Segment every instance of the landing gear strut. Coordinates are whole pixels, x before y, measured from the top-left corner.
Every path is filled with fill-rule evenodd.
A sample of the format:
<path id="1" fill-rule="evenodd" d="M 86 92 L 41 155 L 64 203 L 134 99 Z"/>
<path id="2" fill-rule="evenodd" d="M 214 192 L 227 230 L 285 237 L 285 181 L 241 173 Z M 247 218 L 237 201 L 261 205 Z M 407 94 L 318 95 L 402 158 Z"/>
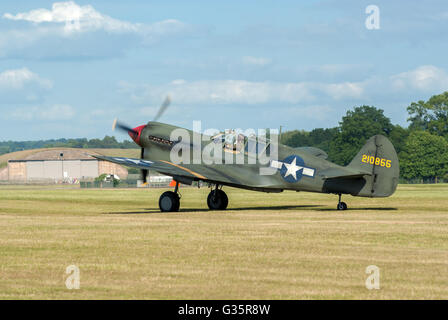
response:
<path id="1" fill-rule="evenodd" d="M 337 195 L 339 196 L 339 198 L 337 206 L 337 210 L 347 210 L 347 204 L 345 202 L 341 202 L 341 194 Z"/>
<path id="2" fill-rule="evenodd" d="M 219 189 L 218 190 L 218 185 L 216 185 L 216 188 L 210 192 L 207 198 L 207 204 L 210 210 L 224 210 L 227 208 L 228 202 L 228 198 L 226 194 L 223 190 Z"/>
<path id="3" fill-rule="evenodd" d="M 174 212 L 179 211 L 180 203 L 180 198 L 178 192 L 179 184 L 176 180 L 176 184 L 174 192 L 172 191 L 167 191 L 162 194 L 159 199 L 159 207 L 162 212 Z"/>

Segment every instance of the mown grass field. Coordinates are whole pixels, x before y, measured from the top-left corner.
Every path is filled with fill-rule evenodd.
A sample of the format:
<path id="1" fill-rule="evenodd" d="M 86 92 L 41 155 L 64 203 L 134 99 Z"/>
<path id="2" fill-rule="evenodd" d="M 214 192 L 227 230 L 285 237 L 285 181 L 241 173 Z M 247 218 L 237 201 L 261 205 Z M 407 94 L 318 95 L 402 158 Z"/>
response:
<path id="1" fill-rule="evenodd" d="M 308 299 L 448 299 L 448 185 L 435 185 L 401 185 L 393 197 L 382 199 L 343 197 L 350 209 L 343 212 L 335 210 L 337 197 L 333 195 L 285 192 L 281 194 L 268 194 L 225 188 L 230 200 L 229 210 L 222 212 L 206 211 L 207 189 L 182 188 L 181 213 L 159 213 L 157 202 L 162 189 L 130 189 L 100 190 L 29 187 L 0 187 L 0 299 Z M 380 267 L 380 290 L 369 290 L 365 288 L 366 268 L 369 264 Z M 80 290 L 68 290 L 65 285 L 66 269 L 71 264 L 80 268 Z"/>

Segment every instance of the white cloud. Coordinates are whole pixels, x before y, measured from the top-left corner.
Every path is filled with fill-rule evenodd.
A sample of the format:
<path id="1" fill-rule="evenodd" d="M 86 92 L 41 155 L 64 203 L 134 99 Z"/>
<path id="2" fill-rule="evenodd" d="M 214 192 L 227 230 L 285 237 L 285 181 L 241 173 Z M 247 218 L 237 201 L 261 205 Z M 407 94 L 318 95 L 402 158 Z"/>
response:
<path id="1" fill-rule="evenodd" d="M 156 36 L 172 34 L 179 33 L 190 28 L 186 24 L 178 20 L 174 19 L 169 19 L 157 22 L 150 25 L 139 25 L 140 27 L 138 30 L 143 33 L 150 36 L 152 35 Z"/>
<path id="2" fill-rule="evenodd" d="M 243 63 L 249 65 L 263 66 L 267 65 L 271 63 L 271 59 L 260 57 L 246 56 L 242 58 Z"/>
<path id="3" fill-rule="evenodd" d="M 296 82 L 277 82 L 267 81 L 261 82 L 241 80 L 208 80 L 188 81 L 180 79 L 164 84 L 157 85 L 153 84 L 135 84 L 123 81 L 119 83 L 119 91 L 129 96 L 134 103 L 143 105 L 160 103 L 166 95 L 170 94 L 174 102 L 193 105 L 246 105 L 269 104 L 276 107 L 289 105 L 312 106 L 326 106 L 338 103 L 346 103 L 348 108 L 355 104 L 372 104 L 381 106 L 384 101 L 394 101 L 405 96 L 412 96 L 416 94 L 433 94 L 448 90 L 448 74 L 442 69 L 432 66 L 422 66 L 415 69 L 389 76 L 371 76 L 361 81 L 347 82 L 312 82 L 308 81 Z M 320 115 L 325 114 L 325 110 L 320 108 Z"/>
<path id="4" fill-rule="evenodd" d="M 173 85 L 181 85 L 186 83 L 187 82 L 183 79 L 178 79 L 174 80 L 170 83 Z"/>
<path id="5" fill-rule="evenodd" d="M 126 33 L 128 32 L 139 33 L 150 36 L 161 35 L 178 32 L 187 26 L 183 23 L 174 19 L 169 19 L 148 25 L 140 23 L 132 23 L 115 19 L 99 12 L 90 5 L 81 6 L 72 1 L 60 2 L 53 3 L 51 10 L 42 8 L 16 14 L 6 13 L 3 16 L 4 19 L 19 21 L 26 21 L 36 23 L 34 24 L 48 23 L 65 24 L 63 29 L 66 33 L 79 32 L 84 32 L 102 30 L 112 33 Z"/>
<path id="6" fill-rule="evenodd" d="M 124 51 L 130 48 L 143 45 L 151 45 L 166 37 L 171 37 L 192 32 L 193 28 L 178 20 L 170 19 L 149 24 L 124 21 L 113 18 L 98 11 L 90 5 L 79 5 L 72 1 L 66 2 L 57 2 L 52 5 L 51 9 L 41 8 L 19 13 L 3 13 L 3 19 L 8 21 L 0 34 L 0 57 L 29 58 L 37 59 L 51 57 L 73 57 L 92 58 L 122 55 Z"/>
<path id="7" fill-rule="evenodd" d="M 0 73 L 0 90 L 17 90 L 24 89 L 28 85 L 34 84 L 40 87 L 45 89 L 49 89 L 52 87 L 52 83 L 50 80 L 41 78 L 40 76 L 26 68 L 19 69 L 7 70 Z"/>
<path id="8" fill-rule="evenodd" d="M 13 119 L 24 120 L 31 121 L 31 120 L 54 121 L 59 120 L 69 120 L 73 118 L 75 114 L 75 110 L 69 105 L 60 105 L 58 104 L 49 106 L 44 106 L 36 107 L 38 106 L 17 108 L 9 112 L 8 116 Z"/>
<path id="9" fill-rule="evenodd" d="M 5 13 L 2 18 L 19 21 L 22 20 L 32 22 L 38 24 L 45 22 L 64 23 L 64 29 L 66 32 L 87 31 L 102 29 L 112 32 L 135 31 L 139 28 L 139 25 L 114 19 L 97 11 L 90 5 L 80 6 L 71 0 L 67 2 L 57 2 L 53 4 L 51 10 L 41 8 L 17 14 Z"/>
<path id="10" fill-rule="evenodd" d="M 359 84 L 353 83 L 330 84 L 307 82 L 288 83 L 276 82 L 254 82 L 242 80 L 218 80 L 204 81 L 206 80 L 188 82 L 184 80 L 176 80 L 165 85 L 136 85 L 126 82 L 121 82 L 118 87 L 122 93 L 129 94 L 134 102 L 144 104 L 149 102 L 153 103 L 162 100 L 165 95 L 169 93 L 172 97 L 174 101 L 180 101 L 187 104 L 207 104 L 211 103 L 222 104 L 257 104 L 278 102 L 289 103 L 312 102 L 320 95 L 331 99 L 356 98 L 362 96 L 363 90 Z"/>
<path id="11" fill-rule="evenodd" d="M 425 92 L 431 91 L 444 91 L 448 90 L 448 74 L 444 70 L 431 65 L 424 65 L 410 71 L 401 73 L 395 75 L 390 78 L 393 88 L 397 90 L 417 90 Z"/>
<path id="12" fill-rule="evenodd" d="M 73 117 L 75 113 L 74 108 L 69 105 L 54 105 L 50 107 L 45 109 L 40 110 L 37 115 L 40 118 L 46 120 L 67 120 L 73 118 Z"/>
<path id="13" fill-rule="evenodd" d="M 35 103 L 42 100 L 44 94 L 48 92 L 53 86 L 52 81 L 44 78 L 26 68 L 22 68 L 20 69 L 13 69 L 0 72 L 0 105 L 6 105 L 10 106 L 19 103 Z"/>
<path id="14" fill-rule="evenodd" d="M 364 85 L 360 82 L 342 82 L 344 83 L 327 84 L 323 84 L 321 89 L 331 97 L 336 100 L 351 98 L 362 98 L 364 94 Z"/>

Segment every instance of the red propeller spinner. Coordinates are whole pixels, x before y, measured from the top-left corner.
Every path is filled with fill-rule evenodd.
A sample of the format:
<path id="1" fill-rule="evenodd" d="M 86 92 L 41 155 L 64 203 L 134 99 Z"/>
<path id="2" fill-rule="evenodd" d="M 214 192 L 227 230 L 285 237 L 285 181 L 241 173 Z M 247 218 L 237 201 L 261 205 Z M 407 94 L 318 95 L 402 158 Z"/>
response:
<path id="1" fill-rule="evenodd" d="M 142 125 L 135 128 L 132 128 L 124 124 L 117 121 L 117 119 L 115 119 L 112 127 L 114 131 L 117 127 L 119 129 L 127 132 L 134 142 L 140 145 L 140 141 L 141 135 L 142 130 L 146 127 L 146 125 Z"/>
<path id="2" fill-rule="evenodd" d="M 119 122 L 118 122 L 116 118 L 113 123 L 112 129 L 115 130 L 115 128 L 122 130 L 127 132 L 134 142 L 141 146 L 140 144 L 140 140 L 142 131 L 146 126 L 147 125 L 142 125 L 135 128 L 132 128 L 124 124 Z M 171 103 L 171 100 L 169 96 L 167 96 L 162 104 L 159 109 L 153 121 L 157 121 L 162 115 Z"/>
<path id="3" fill-rule="evenodd" d="M 146 127 L 146 125 L 142 125 L 128 131 L 129 136 L 133 139 L 133 141 L 139 145 L 140 145 L 140 139 L 142 130 Z"/>

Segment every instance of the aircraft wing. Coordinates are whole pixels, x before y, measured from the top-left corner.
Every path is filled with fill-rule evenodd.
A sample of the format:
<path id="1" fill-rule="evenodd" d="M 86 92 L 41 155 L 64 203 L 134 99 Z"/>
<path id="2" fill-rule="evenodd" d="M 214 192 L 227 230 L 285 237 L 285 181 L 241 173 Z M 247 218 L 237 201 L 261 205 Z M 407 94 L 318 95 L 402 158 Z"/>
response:
<path id="1" fill-rule="evenodd" d="M 168 161 L 161 160 L 155 161 L 141 159 L 118 157 L 113 157 L 94 155 L 90 155 L 93 157 L 98 159 L 107 161 L 122 165 L 139 169 L 153 170 L 158 172 L 169 176 L 184 177 L 193 180 L 193 179 L 200 180 L 206 180 L 206 178 L 200 174 L 186 168 L 172 163 Z"/>
<path id="2" fill-rule="evenodd" d="M 331 168 L 320 171 L 319 174 L 320 175 L 326 179 L 353 179 L 360 178 L 366 175 L 373 175 L 371 174 L 373 173 L 364 171 L 351 169 L 346 167 L 341 167 L 337 168 Z"/>
<path id="3" fill-rule="evenodd" d="M 194 181 L 199 180 L 212 183 L 218 183 L 224 185 L 249 188 L 253 190 L 262 190 L 268 192 L 280 192 L 278 188 L 271 188 L 272 182 L 271 180 L 273 176 L 259 176 L 259 167 L 256 165 L 238 165 L 232 166 L 232 173 L 223 170 L 225 164 L 215 166 L 191 165 L 180 165 L 164 160 L 150 160 L 119 157 L 112 157 L 96 155 L 90 155 L 97 159 L 115 163 L 120 165 L 147 170 L 152 170 L 171 177 L 177 181 L 184 184 L 190 184 Z"/>

